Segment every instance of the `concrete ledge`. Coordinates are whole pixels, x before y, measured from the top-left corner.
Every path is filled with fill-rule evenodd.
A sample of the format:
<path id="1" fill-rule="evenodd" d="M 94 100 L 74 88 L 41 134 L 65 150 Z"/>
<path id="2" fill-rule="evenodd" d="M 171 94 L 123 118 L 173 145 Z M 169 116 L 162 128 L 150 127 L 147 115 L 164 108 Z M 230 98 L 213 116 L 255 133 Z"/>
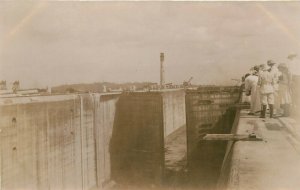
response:
<path id="1" fill-rule="evenodd" d="M 91 96 L 96 95 L 104 96 L 115 95 L 119 95 L 122 93 L 87 93 L 83 94 L 61 94 L 45 95 L 27 96 L 8 97 L 4 98 L 0 98 L 0 106 L 3 105 L 25 104 L 30 103 L 45 102 L 49 102 L 62 101 L 75 99 L 80 96 L 84 96 L 89 95 Z"/>
<path id="2" fill-rule="evenodd" d="M 294 130 L 288 125 L 281 126 L 282 123 L 286 123 L 285 121 L 281 121 L 277 119 L 263 119 L 245 116 L 246 112 L 242 111 L 238 126 L 237 127 L 237 135 L 249 131 L 255 131 L 263 137 L 264 141 L 262 142 L 251 142 L 239 141 L 233 144 L 231 152 L 230 162 L 227 162 L 227 175 L 222 176 L 228 176 L 227 185 L 224 185 L 221 189 L 234 189 L 251 190 L 249 189 L 264 190 L 282 189 L 293 190 L 298 190 L 300 186 L 300 153 L 296 148 L 298 143 L 293 136 Z"/>

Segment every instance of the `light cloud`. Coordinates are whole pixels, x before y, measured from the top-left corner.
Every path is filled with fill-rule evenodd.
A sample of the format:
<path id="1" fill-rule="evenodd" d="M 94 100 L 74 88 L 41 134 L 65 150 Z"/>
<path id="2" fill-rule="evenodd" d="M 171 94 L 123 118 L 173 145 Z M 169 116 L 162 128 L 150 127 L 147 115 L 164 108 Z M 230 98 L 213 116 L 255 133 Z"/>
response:
<path id="1" fill-rule="evenodd" d="M 251 66 L 262 63 L 271 58 L 280 62 L 287 61 L 286 56 L 291 53 L 300 53 L 299 44 L 299 36 L 295 35 L 300 33 L 300 2 L 262 2 L 258 4 L 254 2 L 92 2 L 45 2 L 42 7 L 36 2 L 10 2 L 0 2 L 0 41 L 3 42 L 12 31 L 11 40 L 7 43 L 1 43 L 0 56 L 0 78 L 10 81 L 18 79 L 27 87 L 54 85 L 68 83 L 81 83 L 103 81 L 121 82 L 134 81 L 159 81 L 159 53 L 163 51 L 166 55 L 166 82 L 180 83 L 193 75 L 195 82 L 201 84 L 210 83 L 219 84 L 230 83 L 232 78 L 238 78 L 246 72 Z"/>

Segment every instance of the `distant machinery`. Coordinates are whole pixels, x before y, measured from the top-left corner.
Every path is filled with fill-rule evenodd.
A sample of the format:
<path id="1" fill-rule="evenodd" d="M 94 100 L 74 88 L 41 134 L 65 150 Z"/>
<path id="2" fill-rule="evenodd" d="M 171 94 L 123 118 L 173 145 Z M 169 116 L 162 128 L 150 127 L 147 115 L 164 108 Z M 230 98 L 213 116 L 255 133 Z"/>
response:
<path id="1" fill-rule="evenodd" d="M 189 77 L 191 78 L 187 81 L 185 81 L 184 80 L 183 85 L 185 88 L 187 87 L 190 87 L 191 86 L 191 82 L 193 78 L 194 77 Z"/>
<path id="2" fill-rule="evenodd" d="M 145 91 L 147 91 L 156 90 L 160 88 L 160 86 L 156 83 L 149 83 L 145 85 L 141 88 Z"/>
<path id="3" fill-rule="evenodd" d="M 165 83 L 165 88 L 169 89 L 173 88 L 173 83 L 167 83 L 166 85 Z"/>

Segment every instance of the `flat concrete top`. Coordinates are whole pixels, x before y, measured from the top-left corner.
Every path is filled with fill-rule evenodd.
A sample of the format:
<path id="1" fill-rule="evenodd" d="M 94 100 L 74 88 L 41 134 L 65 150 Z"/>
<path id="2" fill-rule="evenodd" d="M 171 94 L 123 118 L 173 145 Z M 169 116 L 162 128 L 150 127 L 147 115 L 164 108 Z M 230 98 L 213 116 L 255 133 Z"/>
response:
<path id="1" fill-rule="evenodd" d="M 269 119 L 271 118 L 261 119 L 256 116 L 248 116 L 246 110 L 242 110 L 237 130 L 237 134 L 247 134 L 254 132 L 263 138 L 263 141 L 237 141 L 233 148 L 232 161 L 229 180 L 228 189 L 253 190 L 300 190 L 300 124 L 290 118 Z"/>
<path id="2" fill-rule="evenodd" d="M 50 102 L 59 101 L 72 100 L 84 95 L 97 96 L 104 96 L 115 95 L 119 95 L 122 93 L 83 93 L 81 94 L 61 94 L 41 95 L 31 95 L 23 96 L 5 97 L 0 97 L 0 106 L 3 105 L 23 104 L 31 103 L 44 102 Z"/>

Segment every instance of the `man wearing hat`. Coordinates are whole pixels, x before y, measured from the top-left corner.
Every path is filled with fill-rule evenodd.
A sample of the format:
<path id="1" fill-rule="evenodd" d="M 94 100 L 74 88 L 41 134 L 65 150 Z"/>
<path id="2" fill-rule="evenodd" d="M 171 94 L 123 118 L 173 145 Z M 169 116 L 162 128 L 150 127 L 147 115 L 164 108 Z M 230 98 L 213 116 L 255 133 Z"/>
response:
<path id="1" fill-rule="evenodd" d="M 274 88 L 274 115 L 278 113 L 280 110 L 280 104 L 279 91 L 279 87 L 278 82 L 279 84 L 279 79 L 280 73 L 278 69 L 278 65 L 272 60 L 268 60 L 267 63 L 267 64 L 270 68 L 270 73 L 273 75 L 274 79 L 274 86 L 273 84 Z"/>
<path id="2" fill-rule="evenodd" d="M 270 73 L 274 75 L 275 81 L 276 82 L 277 82 L 274 87 L 277 88 L 278 88 L 278 83 L 279 77 L 280 73 L 279 75 L 280 72 L 279 72 L 277 64 L 272 60 L 268 60 L 267 63 L 267 64 L 270 68 Z"/>
<path id="3" fill-rule="evenodd" d="M 274 102 L 274 88 L 275 80 L 274 75 L 270 72 L 270 68 L 267 64 L 262 67 L 262 71 L 263 70 L 259 76 L 258 83 L 258 84 L 260 88 L 260 93 L 262 108 L 261 114 L 260 118 L 264 118 L 266 117 L 266 113 L 267 105 L 269 105 L 270 111 L 270 118 L 273 118 Z"/>
<path id="4" fill-rule="evenodd" d="M 261 110 L 260 102 L 259 98 L 259 94 L 257 92 L 258 74 L 259 68 L 258 66 L 254 66 L 254 67 L 250 69 L 253 70 L 251 75 L 246 78 L 245 81 L 245 87 L 246 95 L 251 97 L 250 106 L 250 112 L 247 114 L 250 115 L 254 115 L 254 113 Z"/>

